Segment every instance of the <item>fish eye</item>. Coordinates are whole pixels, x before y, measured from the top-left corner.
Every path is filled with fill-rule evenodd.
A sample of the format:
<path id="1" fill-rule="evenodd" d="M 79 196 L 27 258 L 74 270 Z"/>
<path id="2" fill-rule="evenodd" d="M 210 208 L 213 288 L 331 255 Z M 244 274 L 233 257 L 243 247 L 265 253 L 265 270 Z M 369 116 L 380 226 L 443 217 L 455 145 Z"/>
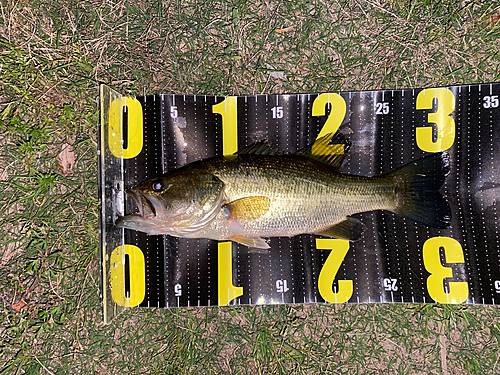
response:
<path id="1" fill-rule="evenodd" d="M 165 186 L 162 180 L 156 180 L 158 181 L 154 181 L 151 186 L 154 191 L 158 192 L 164 189 Z"/>

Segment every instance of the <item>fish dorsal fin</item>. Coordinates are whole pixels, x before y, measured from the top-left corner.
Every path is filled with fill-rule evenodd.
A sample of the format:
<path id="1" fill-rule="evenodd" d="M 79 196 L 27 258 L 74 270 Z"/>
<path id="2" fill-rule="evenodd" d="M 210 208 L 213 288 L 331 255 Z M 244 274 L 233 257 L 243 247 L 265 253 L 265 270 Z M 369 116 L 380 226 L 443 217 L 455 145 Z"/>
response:
<path id="1" fill-rule="evenodd" d="M 238 150 L 236 154 L 239 155 L 249 154 L 256 155 L 282 155 L 282 152 L 279 151 L 272 148 L 268 143 L 264 141 L 260 141 L 252 144 L 243 148 Z"/>
<path id="2" fill-rule="evenodd" d="M 323 229 L 313 233 L 319 235 L 352 241 L 357 241 L 361 239 L 364 228 L 363 224 L 359 220 L 349 217 L 344 220 L 328 228 Z"/>
<path id="3" fill-rule="evenodd" d="M 295 153 L 295 155 L 300 155 L 320 162 L 326 164 L 335 169 L 338 170 L 342 164 L 349 149 L 350 143 L 342 134 L 337 132 L 338 133 L 330 133 L 316 140 L 313 144 L 309 145 Z"/>
<path id="4" fill-rule="evenodd" d="M 257 219 L 261 217 L 269 211 L 270 205 L 270 198 L 265 196 L 251 196 L 249 197 L 241 198 L 233 201 L 223 206 L 224 214 L 229 218 L 239 219 L 244 220 L 253 220 Z"/>

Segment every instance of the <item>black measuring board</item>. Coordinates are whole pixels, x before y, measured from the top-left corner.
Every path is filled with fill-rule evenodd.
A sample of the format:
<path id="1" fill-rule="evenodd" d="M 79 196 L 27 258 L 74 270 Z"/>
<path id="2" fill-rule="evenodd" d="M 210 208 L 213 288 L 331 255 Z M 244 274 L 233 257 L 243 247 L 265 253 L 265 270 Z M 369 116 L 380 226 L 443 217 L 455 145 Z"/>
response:
<path id="1" fill-rule="evenodd" d="M 102 280 L 105 320 L 109 320 L 123 308 L 136 306 L 147 307 L 221 306 L 230 304 L 325 303 L 449 303 L 496 304 L 500 302 L 500 106 L 500 83 L 419 89 L 311 94 L 259 95 L 244 96 L 174 95 L 161 94 L 131 98 L 124 97 L 104 86 L 101 90 L 101 120 L 99 154 L 99 181 L 101 208 L 100 236 L 103 271 Z M 351 146 L 340 169 L 343 174 L 372 177 L 384 174 L 433 153 L 447 152 L 451 170 L 441 190 L 452 210 L 451 227 L 444 229 L 434 229 L 386 211 L 371 211 L 352 215 L 366 226 L 361 240 L 353 242 L 310 235 L 270 238 L 270 251 L 256 251 L 229 241 L 177 238 L 166 235 L 152 236 L 113 225 L 117 218 L 137 211 L 135 204 L 124 192 L 142 181 L 165 173 L 195 161 L 219 155 L 229 155 L 255 142 L 265 141 L 281 152 L 294 153 L 330 132 L 340 132 L 350 141 Z"/>

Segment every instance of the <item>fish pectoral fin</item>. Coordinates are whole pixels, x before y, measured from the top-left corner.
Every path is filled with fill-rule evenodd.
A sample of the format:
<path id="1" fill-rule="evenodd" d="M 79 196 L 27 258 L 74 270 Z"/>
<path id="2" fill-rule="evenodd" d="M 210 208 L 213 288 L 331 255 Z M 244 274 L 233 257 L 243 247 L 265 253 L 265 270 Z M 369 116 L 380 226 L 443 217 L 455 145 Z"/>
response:
<path id="1" fill-rule="evenodd" d="M 361 239 L 364 230 L 364 226 L 359 220 L 349 217 L 344 220 L 330 227 L 321 230 L 313 233 L 315 234 L 324 236 L 352 241 L 357 241 Z"/>
<path id="2" fill-rule="evenodd" d="M 223 206 L 223 210 L 227 210 L 227 214 L 228 218 L 232 218 L 244 220 L 253 220 L 257 219 L 261 217 L 269 211 L 270 205 L 270 198 L 265 196 L 251 196 L 249 197 L 241 198 L 231 202 Z"/>
<path id="3" fill-rule="evenodd" d="M 234 235 L 229 239 L 231 240 L 238 243 L 242 244 L 251 248 L 264 249 L 269 249 L 270 247 L 264 239 L 260 237 L 246 237 L 239 235 Z"/>

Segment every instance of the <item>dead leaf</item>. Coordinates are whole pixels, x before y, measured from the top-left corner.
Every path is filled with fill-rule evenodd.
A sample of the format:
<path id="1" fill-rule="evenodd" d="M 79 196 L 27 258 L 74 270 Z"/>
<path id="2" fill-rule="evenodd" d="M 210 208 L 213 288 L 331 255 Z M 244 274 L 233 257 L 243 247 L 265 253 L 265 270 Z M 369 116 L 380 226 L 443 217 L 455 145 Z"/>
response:
<path id="1" fill-rule="evenodd" d="M 488 26 L 494 26 L 499 20 L 500 22 L 500 15 L 495 15 L 490 17 L 489 17 L 487 21 L 486 22 Z"/>
<path id="2" fill-rule="evenodd" d="M 287 81 L 287 79 L 286 74 L 282 71 L 277 70 L 271 65 L 267 63 L 264 63 L 267 69 L 270 69 L 266 71 L 272 78 L 273 78 L 285 81 Z"/>
<path id="3" fill-rule="evenodd" d="M 23 300 L 25 299 L 22 299 L 18 302 L 16 302 L 11 304 L 11 308 L 17 312 L 21 312 L 22 309 L 27 305 L 26 301 Z"/>
<path id="4" fill-rule="evenodd" d="M 58 162 L 59 162 L 58 166 L 62 171 L 62 172 L 66 174 L 70 173 L 75 163 L 75 155 L 71 144 L 65 143 L 64 142 L 62 149 L 62 150 L 57 157 Z"/>
<path id="5" fill-rule="evenodd" d="M 295 24 L 293 25 L 292 25 L 288 27 L 281 29 L 276 29 L 275 32 L 280 33 L 285 33 L 293 30 L 297 25 Z"/>

